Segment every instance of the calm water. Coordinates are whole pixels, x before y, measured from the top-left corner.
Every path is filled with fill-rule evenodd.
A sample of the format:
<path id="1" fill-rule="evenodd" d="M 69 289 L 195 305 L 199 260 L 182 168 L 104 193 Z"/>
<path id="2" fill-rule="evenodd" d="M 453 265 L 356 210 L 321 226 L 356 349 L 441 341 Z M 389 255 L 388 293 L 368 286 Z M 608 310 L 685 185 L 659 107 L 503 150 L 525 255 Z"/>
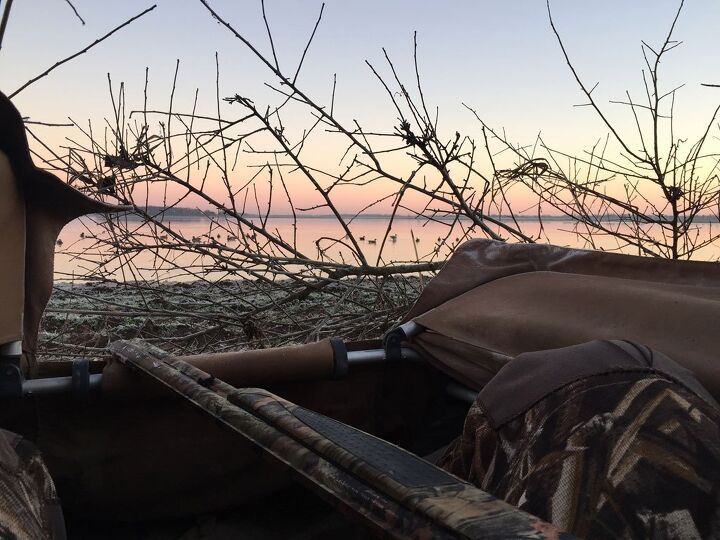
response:
<path id="1" fill-rule="evenodd" d="M 447 257 L 454 246 L 466 239 L 480 235 L 479 231 L 469 236 L 465 234 L 466 224 L 457 224 L 451 228 L 449 223 L 429 222 L 410 219 L 396 219 L 390 232 L 396 239 L 389 238 L 382 245 L 388 224 L 385 219 L 360 219 L 349 225 L 356 238 L 364 237 L 360 244 L 369 264 L 383 264 L 424 260 L 436 260 Z M 330 239 L 344 236 L 340 226 L 333 218 L 300 218 L 295 229 L 290 218 L 271 218 L 267 228 L 309 258 L 319 258 L 318 241 L 326 257 L 339 262 L 352 260 L 349 250 Z M 100 254 L 94 236 L 103 235 L 102 229 L 87 217 L 70 223 L 61 234 L 62 246 L 57 247 L 55 262 L 56 279 L 66 280 L 84 276 L 101 261 L 109 261 L 109 256 Z M 189 267 L 199 270 L 207 262 L 191 254 L 180 254 L 167 249 L 140 252 L 133 255 L 134 268 L 145 278 L 179 280 L 193 279 L 184 269 Z M 240 246 L 235 239 L 228 240 L 228 235 L 243 236 L 239 230 L 214 228 L 209 219 L 166 220 L 166 225 L 189 240 L 209 235 L 230 247 Z M 542 239 L 561 246 L 588 247 L 573 231 L 571 221 L 545 221 Z M 694 258 L 702 260 L 719 260 L 720 248 L 717 243 L 697 252 Z M 107 264 L 107 272 L 118 279 L 134 279 L 132 274 L 118 272 L 119 261 L 111 260 Z M 597 237 L 595 245 L 599 248 L 617 250 L 617 241 L 609 237 Z M 539 222 L 521 222 L 524 233 L 536 237 L 541 233 Z M 149 227 L 138 222 L 128 221 L 129 226 L 136 230 L 135 237 L 141 239 L 150 232 Z M 698 225 L 701 238 L 716 231 L 719 225 L 706 223 Z M 448 245 L 437 250 L 438 239 L 447 239 Z M 208 279 L 216 279 L 222 275 L 210 274 Z M 638 250 L 626 249 L 623 251 L 636 254 Z"/>

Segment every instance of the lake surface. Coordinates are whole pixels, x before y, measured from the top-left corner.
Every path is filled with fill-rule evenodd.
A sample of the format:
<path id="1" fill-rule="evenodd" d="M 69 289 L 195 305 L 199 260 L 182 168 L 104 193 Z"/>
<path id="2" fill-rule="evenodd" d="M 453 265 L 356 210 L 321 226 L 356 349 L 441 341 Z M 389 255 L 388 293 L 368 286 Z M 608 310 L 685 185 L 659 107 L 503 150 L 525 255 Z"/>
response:
<path id="1" fill-rule="evenodd" d="M 57 280 L 69 280 L 80 279 L 97 268 L 98 263 L 105 262 L 106 275 L 118 279 L 186 280 L 195 278 L 186 269 L 198 272 L 209 262 L 194 254 L 177 252 L 170 249 L 147 250 L 131 254 L 135 274 L 120 271 L 120 262 L 102 253 L 95 237 L 104 237 L 103 229 L 90 218 L 82 218 L 70 223 L 61 233 L 62 246 L 56 247 L 55 270 Z M 456 246 L 469 238 L 483 236 L 479 230 L 466 235 L 468 223 L 430 222 L 414 219 L 397 219 L 388 234 L 397 236 L 394 241 L 389 235 L 382 244 L 388 228 L 387 218 L 362 218 L 351 223 L 350 228 L 358 241 L 369 264 L 378 265 L 406 262 L 441 260 L 447 257 Z M 320 257 L 318 246 L 322 249 L 324 257 L 339 262 L 351 262 L 353 258 L 348 248 L 331 239 L 345 236 L 341 226 L 335 219 L 327 217 L 299 218 L 295 228 L 291 218 L 271 217 L 266 228 L 290 244 L 307 257 L 315 259 Z M 228 227 L 220 228 L 208 218 L 167 220 L 163 224 L 190 240 L 194 237 L 200 242 L 206 242 L 210 235 L 217 242 L 237 249 L 243 242 L 227 237 L 231 235 L 242 239 L 242 231 Z M 524 233 L 533 237 L 541 236 L 541 241 L 569 247 L 589 247 L 573 231 L 573 221 L 552 220 L 543 222 L 543 228 L 538 221 L 524 221 L 520 223 Z M 140 221 L 128 220 L 127 227 L 134 231 L 133 237 L 141 241 L 150 240 L 151 228 Z M 716 243 L 697 252 L 693 258 L 700 260 L 719 260 L 720 246 Z M 618 240 L 608 236 L 598 236 L 595 240 L 597 249 L 618 250 Z M 701 238 L 718 231 L 718 224 L 698 223 L 698 233 Z M 218 279 L 225 276 L 221 273 L 209 273 L 207 279 Z M 627 248 L 620 251 L 637 254 L 637 248 Z M 261 242 L 262 236 L 258 235 L 249 245 Z M 441 240 L 446 240 L 447 244 L 437 248 Z"/>

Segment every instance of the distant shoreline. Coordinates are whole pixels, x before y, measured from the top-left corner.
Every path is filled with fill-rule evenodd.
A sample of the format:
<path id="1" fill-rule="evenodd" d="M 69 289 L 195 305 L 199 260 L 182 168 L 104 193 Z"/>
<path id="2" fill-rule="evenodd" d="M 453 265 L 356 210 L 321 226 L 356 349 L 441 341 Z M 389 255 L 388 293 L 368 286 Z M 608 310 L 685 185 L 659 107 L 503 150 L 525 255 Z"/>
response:
<path id="1" fill-rule="evenodd" d="M 164 209 L 160 207 L 146 207 L 145 212 L 161 221 L 174 220 L 198 220 L 222 217 L 222 213 L 201 210 L 196 208 L 174 208 Z M 541 220 L 549 222 L 576 222 L 574 218 L 563 215 L 542 215 L 539 220 L 538 215 L 517 215 L 513 217 L 509 216 L 487 215 L 487 218 L 507 223 L 515 220 L 519 222 L 537 222 Z M 424 220 L 428 218 L 411 215 L 368 214 L 340 214 L 341 218 L 347 221 L 376 220 L 387 220 L 391 218 L 395 220 Z M 334 214 L 309 214 L 301 213 L 297 215 L 289 214 L 272 214 L 266 215 L 248 214 L 242 216 L 247 219 L 298 219 L 337 219 Z M 720 223 L 713 215 L 699 215 L 694 218 L 694 223 Z M 617 217 L 604 217 L 600 221 L 609 222 L 618 222 L 629 218 L 621 216 Z M 127 219 L 141 221 L 143 217 L 133 213 L 129 213 L 123 216 Z M 435 221 L 447 222 L 454 221 L 456 217 L 433 217 Z M 459 220 L 465 222 L 472 221 L 467 216 L 460 216 Z"/>

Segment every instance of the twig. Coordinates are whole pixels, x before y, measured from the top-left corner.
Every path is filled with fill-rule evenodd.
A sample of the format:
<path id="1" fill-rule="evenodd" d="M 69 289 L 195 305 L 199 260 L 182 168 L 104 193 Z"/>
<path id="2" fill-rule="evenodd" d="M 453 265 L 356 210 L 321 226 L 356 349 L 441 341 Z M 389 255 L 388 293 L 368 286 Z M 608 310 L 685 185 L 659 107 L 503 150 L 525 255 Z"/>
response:
<path id="1" fill-rule="evenodd" d="M 9 19 L 10 11 L 12 6 L 13 0 L 6 0 L 3 12 L 2 19 L 0 22 L 0 48 L 1 50 L 4 35 L 7 25 Z"/>
<path id="2" fill-rule="evenodd" d="M 115 33 L 151 11 L 155 9 L 158 5 L 153 5 L 137 15 L 129 19 L 92 43 L 83 49 L 57 62 L 43 72 L 28 81 L 9 95 L 9 98 L 13 98 L 25 89 L 39 80 L 46 76 L 54 70 L 64 64 L 85 53 Z M 6 13 L 9 13 L 8 5 L 6 5 Z"/>
<path id="3" fill-rule="evenodd" d="M 79 19 L 83 26 L 86 24 L 82 17 L 80 15 L 75 7 L 70 0 L 65 0 L 66 2 L 71 8 L 78 19 Z"/>

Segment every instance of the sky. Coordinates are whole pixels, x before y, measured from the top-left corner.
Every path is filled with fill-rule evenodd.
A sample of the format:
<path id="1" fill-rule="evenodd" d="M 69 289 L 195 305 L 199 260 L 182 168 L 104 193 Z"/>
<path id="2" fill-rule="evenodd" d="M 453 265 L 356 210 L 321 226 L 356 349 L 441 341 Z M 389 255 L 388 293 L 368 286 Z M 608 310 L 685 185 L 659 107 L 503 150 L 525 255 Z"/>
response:
<path id="1" fill-rule="evenodd" d="M 589 108 L 573 106 L 584 101 L 550 29 L 544 0 L 464 0 L 460 1 L 392 0 L 326 0 L 323 18 L 299 79 L 300 86 L 320 103 L 328 103 L 333 76 L 337 74 L 336 110 L 344 122 L 357 118 L 366 127 L 392 131 L 396 114 L 364 60 L 382 67 L 384 46 L 405 79 L 412 82 L 413 31 L 417 31 L 419 60 L 426 101 L 440 109 L 440 130 L 449 137 L 457 131 L 479 139 L 479 124 L 461 104 L 475 108 L 485 121 L 519 142 L 531 143 L 539 131 L 549 143 L 573 153 L 589 146 L 608 132 Z M 273 80 L 271 74 L 237 39 L 214 21 L 200 2 L 191 0 L 158 0 L 156 9 L 98 46 L 23 91 L 13 100 L 24 116 L 47 122 L 63 122 L 68 116 L 81 123 L 98 122 L 111 113 L 107 77 L 125 84 L 129 107 L 141 107 L 146 66 L 149 70 L 149 108 L 166 109 L 177 58 L 180 62 L 174 110 L 189 110 L 197 87 L 199 94 L 199 113 L 215 114 L 215 52 L 220 56 L 220 95 L 242 94 L 261 104 L 270 98 L 262 83 Z M 606 101 L 623 98 L 626 90 L 641 98 L 641 39 L 654 45 L 663 41 L 679 2 L 662 0 L 603 1 L 553 0 L 553 17 L 581 77 L 591 86 L 600 82 L 595 94 L 613 120 L 628 122 L 627 111 Z M 8 94 L 64 56 L 75 53 L 124 20 L 152 5 L 152 1 L 72 0 L 86 24 L 82 25 L 64 0 L 15 0 L 0 54 L 0 90 Z M 720 84 L 720 41 L 715 30 L 720 27 L 720 3 L 713 0 L 688 0 L 674 35 L 685 43 L 667 57 L 663 70 L 667 89 L 685 82 L 676 106 L 679 133 L 694 134 L 720 100 L 720 89 L 702 87 L 700 83 Z M 281 66 L 293 72 L 322 3 L 315 1 L 266 0 L 266 8 Z M 264 52 L 269 49 L 259 1 L 210 0 L 210 5 Z M 44 139 L 59 147 L 69 133 L 53 128 L 38 129 Z M 374 194 L 366 192 L 363 197 L 339 201 L 349 211 Z M 328 156 L 318 155 L 319 160 L 337 161 L 336 148 Z M 238 113 L 225 104 L 223 111 L 229 118 Z"/>

